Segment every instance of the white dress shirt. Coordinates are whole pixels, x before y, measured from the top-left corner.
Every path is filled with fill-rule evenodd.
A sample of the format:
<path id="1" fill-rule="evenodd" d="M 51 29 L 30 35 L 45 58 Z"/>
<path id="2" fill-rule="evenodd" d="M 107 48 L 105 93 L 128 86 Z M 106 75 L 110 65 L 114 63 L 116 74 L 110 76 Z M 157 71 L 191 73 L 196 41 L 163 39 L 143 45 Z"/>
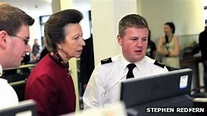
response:
<path id="1" fill-rule="evenodd" d="M 11 85 L 8 84 L 7 80 L 6 80 L 2 78 L 0 78 L 0 109 L 8 107 L 15 105 L 19 104 L 18 103 L 18 99 L 17 95 L 15 91 L 11 86 Z M 0 64 L 0 76 L 2 76 L 3 72 L 2 66 Z"/>
<path id="2" fill-rule="evenodd" d="M 111 104 L 115 102 L 119 101 L 120 93 L 120 81 L 125 80 L 128 70 L 127 66 L 130 62 L 127 61 L 123 56 L 124 55 L 118 55 L 104 60 L 96 66 L 91 76 L 83 96 L 84 108 L 88 108 L 101 107 L 105 105 L 106 104 Z M 165 66 L 146 56 L 140 61 L 135 63 L 136 67 L 133 70 L 134 78 L 142 78 L 146 76 L 154 75 L 168 72 L 167 68 Z"/>

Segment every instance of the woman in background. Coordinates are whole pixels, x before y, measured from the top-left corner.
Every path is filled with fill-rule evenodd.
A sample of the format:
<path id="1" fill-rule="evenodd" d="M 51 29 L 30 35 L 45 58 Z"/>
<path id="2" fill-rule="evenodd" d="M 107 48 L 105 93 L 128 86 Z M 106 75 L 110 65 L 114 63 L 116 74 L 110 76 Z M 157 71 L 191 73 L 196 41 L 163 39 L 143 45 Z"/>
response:
<path id="1" fill-rule="evenodd" d="M 162 57 L 162 63 L 169 67 L 176 68 L 180 68 L 179 55 L 179 42 L 178 38 L 174 35 L 175 31 L 175 26 L 173 22 L 166 22 L 164 25 L 164 31 L 165 35 L 164 37 L 160 37 L 157 50 L 158 52 Z"/>

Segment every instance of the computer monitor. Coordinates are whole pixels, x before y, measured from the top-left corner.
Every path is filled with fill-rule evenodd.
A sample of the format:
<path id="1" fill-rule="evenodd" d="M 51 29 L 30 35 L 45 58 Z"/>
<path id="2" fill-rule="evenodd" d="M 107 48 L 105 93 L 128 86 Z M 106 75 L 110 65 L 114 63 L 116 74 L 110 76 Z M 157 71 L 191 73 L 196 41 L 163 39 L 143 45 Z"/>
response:
<path id="1" fill-rule="evenodd" d="M 0 110 L 0 116 L 36 116 L 37 109 L 36 102 L 33 100 L 26 100 L 24 101 L 23 101 L 18 104 L 7 108 L 1 109 Z"/>
<path id="2" fill-rule="evenodd" d="M 146 107 L 154 107 L 158 106 L 163 107 L 174 107 L 185 106 L 185 107 L 189 106 L 189 107 L 193 105 L 191 98 L 185 95 L 190 94 L 191 90 L 192 73 L 192 69 L 181 69 L 179 70 L 171 71 L 167 73 L 165 73 L 158 75 L 151 76 L 140 78 L 134 78 L 125 80 L 121 82 L 121 89 L 120 100 L 124 102 L 128 111 L 133 111 L 134 115 L 138 115 L 143 114 L 141 115 L 146 115 Z"/>

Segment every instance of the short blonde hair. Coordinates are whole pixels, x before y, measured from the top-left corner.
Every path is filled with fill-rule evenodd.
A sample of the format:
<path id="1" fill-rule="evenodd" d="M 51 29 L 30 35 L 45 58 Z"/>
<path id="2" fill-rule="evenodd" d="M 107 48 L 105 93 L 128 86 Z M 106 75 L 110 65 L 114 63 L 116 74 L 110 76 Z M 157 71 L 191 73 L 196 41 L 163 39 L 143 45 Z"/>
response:
<path id="1" fill-rule="evenodd" d="M 142 28 L 147 28 L 148 30 L 148 25 L 146 19 L 143 17 L 137 14 L 131 14 L 124 16 L 119 22 L 119 34 L 122 38 L 125 34 L 125 30 L 129 27 Z"/>

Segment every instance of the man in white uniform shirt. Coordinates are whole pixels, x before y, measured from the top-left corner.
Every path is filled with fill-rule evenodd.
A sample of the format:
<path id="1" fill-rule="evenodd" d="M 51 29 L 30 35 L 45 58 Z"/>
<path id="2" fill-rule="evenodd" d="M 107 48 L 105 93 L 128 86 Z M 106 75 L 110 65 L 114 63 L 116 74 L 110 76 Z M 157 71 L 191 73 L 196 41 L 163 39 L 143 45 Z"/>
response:
<path id="1" fill-rule="evenodd" d="M 34 21 L 34 19 L 25 13 L 25 12 L 18 8 L 7 4 L 1 3 L 0 4 L 0 77 L 4 76 L 3 75 L 3 69 L 11 67 L 16 67 L 20 65 L 26 53 L 30 51 L 31 49 L 28 43 L 30 35 L 29 30 L 29 26 L 33 25 Z M 18 98 L 16 93 L 12 87 L 8 84 L 7 80 L 0 78 L 0 109 L 8 107 L 14 105 L 18 104 Z"/>
<path id="2" fill-rule="evenodd" d="M 122 54 L 102 60 L 95 68 L 91 76 L 83 96 L 84 106 L 85 109 L 90 108 L 101 107 L 107 104 L 111 104 L 115 102 L 119 101 L 120 91 L 120 81 L 124 80 L 129 77 L 140 78 L 147 76 L 159 74 L 168 72 L 167 68 L 163 65 L 152 59 L 146 56 L 145 56 L 147 48 L 149 31 L 148 25 L 146 21 L 142 16 L 135 14 L 130 14 L 123 17 L 119 22 L 119 33 L 117 37 L 117 40 L 122 49 Z M 131 69 L 133 74 L 128 75 L 129 68 L 127 66 L 129 63 L 135 66 Z"/>

